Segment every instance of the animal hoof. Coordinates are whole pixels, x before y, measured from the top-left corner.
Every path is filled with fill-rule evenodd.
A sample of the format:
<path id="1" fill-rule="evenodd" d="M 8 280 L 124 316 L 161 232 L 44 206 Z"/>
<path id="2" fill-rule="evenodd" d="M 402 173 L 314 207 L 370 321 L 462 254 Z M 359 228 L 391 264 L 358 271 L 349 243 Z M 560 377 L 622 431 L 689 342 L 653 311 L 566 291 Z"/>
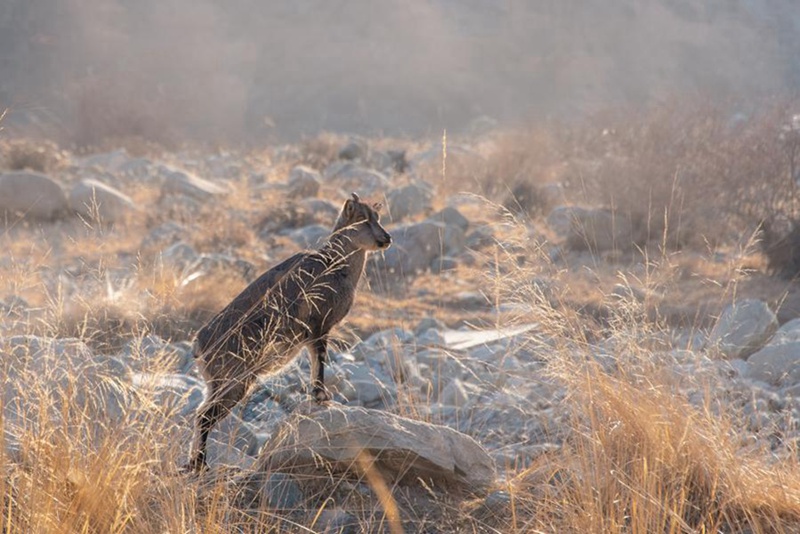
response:
<path id="1" fill-rule="evenodd" d="M 190 461 L 190 462 L 181 466 L 180 469 L 181 473 L 188 474 L 198 474 L 208 470 L 208 464 L 204 461 Z"/>
<path id="2" fill-rule="evenodd" d="M 327 390 L 321 388 L 319 389 L 315 389 L 313 393 L 315 400 L 317 404 L 322 404 L 331 400 L 331 396 Z"/>

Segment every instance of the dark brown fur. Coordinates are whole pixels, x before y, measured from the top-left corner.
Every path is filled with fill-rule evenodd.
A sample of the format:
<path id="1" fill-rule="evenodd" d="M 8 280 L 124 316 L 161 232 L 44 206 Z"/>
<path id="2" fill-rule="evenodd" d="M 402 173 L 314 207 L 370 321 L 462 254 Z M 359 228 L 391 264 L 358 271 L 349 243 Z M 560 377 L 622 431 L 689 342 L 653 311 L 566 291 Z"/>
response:
<path id="1" fill-rule="evenodd" d="M 328 241 L 319 250 L 296 254 L 263 274 L 242 292 L 197 333 L 194 350 L 208 386 L 208 396 L 196 415 L 197 436 L 189 466 L 193 471 L 205 468 L 206 442 L 211 429 L 243 398 L 258 375 L 277 370 L 290 361 L 302 347 L 307 346 L 312 352 L 311 378 L 315 399 L 322 403 L 329 398 L 324 386 L 324 367 L 328 332 L 346 316 L 353 304 L 357 286 L 364 269 L 367 251 L 388 248 L 392 238 L 379 223 L 378 206 L 368 206 L 353 193 L 353 198 L 346 201 Z"/>

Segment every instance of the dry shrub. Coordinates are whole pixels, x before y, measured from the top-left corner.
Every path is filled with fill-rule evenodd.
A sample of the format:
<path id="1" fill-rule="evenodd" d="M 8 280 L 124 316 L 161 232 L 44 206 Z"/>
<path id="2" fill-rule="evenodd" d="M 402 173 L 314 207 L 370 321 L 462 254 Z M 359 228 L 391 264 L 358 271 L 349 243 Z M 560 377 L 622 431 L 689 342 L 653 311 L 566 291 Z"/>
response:
<path id="1" fill-rule="evenodd" d="M 733 428 L 724 417 L 692 407 L 680 394 L 656 380 L 653 374 L 639 377 L 607 375 L 595 367 L 579 367 L 568 365 L 559 369 L 558 374 L 570 387 L 574 437 L 559 455 L 544 458 L 517 478 L 513 484 L 538 529 L 577 532 L 795 532 L 800 520 L 800 471 L 796 462 L 778 464 L 761 451 L 747 452 L 739 449 Z"/>
<path id="2" fill-rule="evenodd" d="M 316 169 L 323 169 L 333 162 L 337 160 L 340 148 L 344 145 L 345 139 L 343 136 L 325 132 L 312 137 L 305 138 L 299 142 L 299 164 L 307 165 Z"/>
<path id="3" fill-rule="evenodd" d="M 57 169 L 64 164 L 66 157 L 60 150 L 57 144 L 48 140 L 22 139 L 10 139 L 0 143 L 0 159 L 2 167 L 9 170 L 29 170 L 43 173 Z"/>
<path id="4" fill-rule="evenodd" d="M 570 159 L 576 163 L 569 185 L 575 198 L 591 204 L 601 203 L 628 217 L 645 232 L 646 239 L 667 239 L 667 244 L 679 246 L 690 242 L 702 246 L 705 242 L 736 241 L 736 236 L 746 229 L 754 230 L 757 213 L 772 213 L 786 190 L 779 185 L 786 180 L 786 154 L 779 135 L 783 117 L 778 107 L 750 117 L 739 117 L 704 102 L 682 102 L 669 104 L 639 113 L 605 114 L 594 121 L 595 127 L 576 132 Z"/>
<path id="5" fill-rule="evenodd" d="M 548 198 L 541 189 L 543 185 L 557 181 L 563 169 L 561 149 L 562 141 L 559 137 L 562 132 L 559 128 L 552 125 L 509 132 L 499 137 L 497 141 L 497 149 L 491 153 L 487 161 L 487 172 L 481 193 L 491 199 L 501 201 L 505 207 L 512 211 L 524 213 L 533 216 L 540 214 L 548 208 Z"/>

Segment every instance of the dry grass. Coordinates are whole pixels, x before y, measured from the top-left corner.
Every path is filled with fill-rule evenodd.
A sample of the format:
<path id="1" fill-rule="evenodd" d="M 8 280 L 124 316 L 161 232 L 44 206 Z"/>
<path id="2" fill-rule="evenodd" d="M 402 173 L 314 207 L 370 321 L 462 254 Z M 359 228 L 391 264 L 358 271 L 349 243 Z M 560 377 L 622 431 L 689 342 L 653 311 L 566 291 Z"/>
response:
<path id="1" fill-rule="evenodd" d="M 79 533 L 248 532 L 317 532 L 322 511 L 340 508 L 354 514 L 363 532 L 397 531 L 398 521 L 405 532 L 796 532 L 800 527 L 800 469 L 796 457 L 742 446 L 746 432 L 740 413 L 690 401 L 680 383 L 659 363 L 675 331 L 703 329 L 729 301 L 754 296 L 778 304 L 792 287 L 768 275 L 746 212 L 783 207 L 763 190 L 741 187 L 754 172 L 766 180 L 780 175 L 775 146 L 746 147 L 770 129 L 769 121 L 748 123 L 741 138 L 722 128 L 718 115 L 704 118 L 661 111 L 638 125 L 630 117 L 604 135 L 561 130 L 517 132 L 501 138 L 482 166 L 459 165 L 455 156 L 433 173 L 441 192 L 451 187 L 487 193 L 500 204 L 515 183 L 565 181 L 570 198 L 629 210 L 647 207 L 644 217 L 662 221 L 658 236 L 634 251 L 604 256 L 572 252 L 552 263 L 538 211 L 528 227 L 497 205 L 483 204 L 465 208 L 471 220 L 491 225 L 497 242 L 472 252 L 475 262 L 443 275 L 424 274 L 409 283 L 403 295 L 377 295 L 364 288 L 344 328 L 336 334 L 345 345 L 379 330 L 399 326 L 412 330 L 422 318 L 434 317 L 451 326 L 536 322 L 541 326 L 529 343 L 551 342 L 544 376 L 519 376 L 525 380 L 551 380 L 567 389 L 567 398 L 551 409 L 568 438 L 562 448 L 539 457 L 529 466 L 508 466 L 497 488 L 508 493 L 509 502 L 493 508 L 480 497 L 443 492 L 436 488 L 389 484 L 364 467 L 347 476 L 321 475 L 299 481 L 307 498 L 302 509 L 287 513 L 243 507 L 238 477 L 222 470 L 217 477 L 189 477 L 176 472 L 188 449 L 192 422 L 177 415 L 172 405 L 115 377 L 103 377 L 102 388 L 117 391 L 121 406 L 105 418 L 96 415 L 108 408 L 79 400 L 87 394 L 82 371 L 37 373 L 3 364 L 0 374 L 4 386 L 23 384 L 3 401 L 26 404 L 29 417 L 23 422 L 11 419 L 7 408 L 2 423 L 7 446 L 0 449 L 0 532 Z M 61 223 L 44 229 L 20 225 L 5 229 L 0 240 L 7 256 L 0 268 L 0 295 L 23 296 L 33 310 L 28 318 L 3 322 L 3 333 L 77 337 L 101 352 L 111 353 L 152 333 L 174 341 L 186 340 L 247 283 L 241 277 L 218 272 L 196 278 L 138 251 L 143 235 L 166 219 L 157 209 L 147 221 L 130 221 L 110 229 L 89 222 Z M 270 251 L 255 236 L 260 223 L 304 222 L 309 215 L 273 208 L 284 202 L 278 191 L 251 195 L 245 180 L 233 180 L 234 194 L 218 205 L 182 213 L 191 244 L 197 251 L 230 253 L 266 268 L 265 253 L 281 256 L 295 251 L 280 239 Z M 719 205 L 694 204 L 694 197 L 727 181 L 741 200 L 735 219 Z M 432 421 L 427 394 L 400 390 L 397 410 L 408 416 Z M 303 145 L 304 162 L 321 168 L 334 156 L 335 142 L 325 138 Z M 464 309 L 461 293 L 480 291 L 488 303 L 479 309 Z M 689 222 L 694 236 L 678 251 L 667 242 Z M 592 356 L 599 345 L 611 348 L 615 366 L 601 367 Z M 696 187 L 675 178 L 676 169 L 705 176 Z M 136 200 L 155 203 L 155 190 L 138 190 Z M 697 386 L 712 391 L 718 384 L 710 380 Z M 154 362 L 146 371 L 167 371 Z M 522 417 L 540 417 L 533 409 Z"/>

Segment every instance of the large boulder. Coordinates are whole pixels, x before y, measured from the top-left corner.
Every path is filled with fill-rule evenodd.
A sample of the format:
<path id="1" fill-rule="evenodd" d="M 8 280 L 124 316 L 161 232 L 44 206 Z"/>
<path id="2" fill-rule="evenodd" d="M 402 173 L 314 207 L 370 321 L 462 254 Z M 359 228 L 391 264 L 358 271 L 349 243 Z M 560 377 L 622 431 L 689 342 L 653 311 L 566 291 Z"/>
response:
<path id="1" fill-rule="evenodd" d="M 60 185 L 46 175 L 27 171 L 18 171 L 0 174 L 0 215 L 11 216 L 23 216 L 28 219 L 39 220 L 51 220 L 66 212 L 68 205 L 66 196 Z"/>
<path id="2" fill-rule="evenodd" d="M 711 331 L 708 342 L 709 347 L 717 350 L 727 358 L 740 358 L 745 359 L 765 345 L 778 328 L 778 321 L 775 315 L 764 302 L 754 299 L 747 299 L 734 303 L 726 308 Z"/>
<path id="3" fill-rule="evenodd" d="M 785 343 L 770 345 L 751 355 L 747 360 L 747 369 L 746 374 L 748 378 L 780 386 L 792 385 L 800 381 L 800 341 L 791 341 Z"/>
<path id="4" fill-rule="evenodd" d="M 431 218 L 419 223 L 402 226 L 390 229 L 393 240 L 393 246 L 381 255 L 373 255 L 370 264 L 370 271 L 380 278 L 393 279 L 401 279 L 425 270 L 438 258 L 444 256 L 455 256 L 464 250 L 465 242 L 465 230 L 462 222 L 452 223 L 439 221 L 435 215 Z M 450 208 L 453 212 L 458 213 L 456 209 Z M 448 220 L 455 217 L 451 215 Z"/>
<path id="5" fill-rule="evenodd" d="M 291 170 L 289 176 L 287 184 L 287 194 L 289 198 L 303 198 L 316 197 L 319 191 L 322 181 L 320 173 L 309 167 L 302 165 L 298 165 Z"/>
<path id="6" fill-rule="evenodd" d="M 389 220 L 395 222 L 417 214 L 428 212 L 431 208 L 431 204 L 433 193 L 432 188 L 429 184 L 422 182 L 423 183 L 411 184 L 390 190 L 386 195 Z"/>
<path id="7" fill-rule="evenodd" d="M 328 166 L 324 172 L 324 176 L 325 180 L 334 184 L 340 188 L 349 196 L 353 191 L 365 198 L 379 191 L 385 190 L 389 185 L 389 180 L 385 175 L 377 171 L 365 168 L 355 163 L 348 161 L 337 161 Z"/>
<path id="8" fill-rule="evenodd" d="M 226 188 L 187 172 L 176 170 L 166 175 L 161 190 L 162 198 L 174 195 L 184 196 L 199 201 L 207 201 L 213 198 L 227 194 L 230 191 Z"/>
<path id="9" fill-rule="evenodd" d="M 101 223 L 112 223 L 125 218 L 129 214 L 135 211 L 136 207 L 132 199 L 115 188 L 93 179 L 85 179 L 76 184 L 70 192 L 69 201 L 70 209 L 85 218 L 90 219 L 98 218 Z"/>
<path id="10" fill-rule="evenodd" d="M 479 490 L 489 487 L 495 480 L 495 466 L 490 456 L 475 440 L 450 428 L 427 423 L 376 410 L 336 405 L 328 408 L 310 407 L 310 413 L 295 413 L 284 426 L 283 430 L 265 444 L 261 470 L 269 472 L 274 468 L 299 472 L 318 472 L 320 468 L 342 473 L 352 472 L 361 473 L 367 467 L 375 468 L 388 481 L 414 481 L 419 478 L 448 486 Z"/>

